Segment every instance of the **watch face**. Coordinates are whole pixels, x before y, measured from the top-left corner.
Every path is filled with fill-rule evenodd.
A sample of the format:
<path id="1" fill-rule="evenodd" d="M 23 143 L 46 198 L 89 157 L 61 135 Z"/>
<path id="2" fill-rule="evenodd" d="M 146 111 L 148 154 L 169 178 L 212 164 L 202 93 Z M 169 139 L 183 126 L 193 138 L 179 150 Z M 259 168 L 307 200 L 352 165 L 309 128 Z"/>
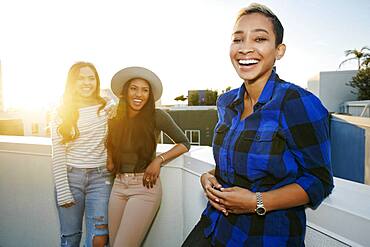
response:
<path id="1" fill-rule="evenodd" d="M 256 213 L 259 215 L 265 215 L 266 211 L 267 210 L 263 207 L 257 207 L 256 209 Z"/>

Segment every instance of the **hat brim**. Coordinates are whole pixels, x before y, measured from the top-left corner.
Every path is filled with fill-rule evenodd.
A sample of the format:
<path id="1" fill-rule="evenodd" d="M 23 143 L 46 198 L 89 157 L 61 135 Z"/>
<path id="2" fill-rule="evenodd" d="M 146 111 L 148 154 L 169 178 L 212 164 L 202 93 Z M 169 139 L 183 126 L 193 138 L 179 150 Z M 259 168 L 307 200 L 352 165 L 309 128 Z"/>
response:
<path id="1" fill-rule="evenodd" d="M 155 101 L 159 100 L 161 97 L 163 89 L 161 81 L 157 75 L 151 71 L 145 68 L 141 67 L 127 67 L 117 72 L 113 77 L 111 81 L 111 89 L 114 94 L 118 97 L 120 98 L 123 86 L 126 83 L 132 79 L 136 78 L 140 78 L 145 80 L 149 82 L 150 83 L 154 98 Z"/>

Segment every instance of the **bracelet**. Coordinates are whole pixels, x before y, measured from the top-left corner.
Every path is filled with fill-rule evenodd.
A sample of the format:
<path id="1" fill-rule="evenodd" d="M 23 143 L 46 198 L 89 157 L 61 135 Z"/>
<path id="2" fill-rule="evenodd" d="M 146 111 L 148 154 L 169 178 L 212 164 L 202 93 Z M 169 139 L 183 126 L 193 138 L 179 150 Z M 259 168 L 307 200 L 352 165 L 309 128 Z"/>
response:
<path id="1" fill-rule="evenodd" d="M 165 159 L 161 153 L 158 157 L 160 157 L 162 159 L 162 163 L 166 162 L 165 161 Z"/>

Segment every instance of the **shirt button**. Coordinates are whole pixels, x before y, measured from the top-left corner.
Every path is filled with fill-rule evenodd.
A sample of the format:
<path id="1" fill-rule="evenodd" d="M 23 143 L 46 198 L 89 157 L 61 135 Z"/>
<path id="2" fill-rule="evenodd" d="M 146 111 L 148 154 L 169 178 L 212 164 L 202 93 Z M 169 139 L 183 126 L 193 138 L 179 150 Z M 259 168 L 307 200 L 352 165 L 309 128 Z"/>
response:
<path id="1" fill-rule="evenodd" d="M 255 138 L 255 140 L 258 140 L 256 141 L 260 140 L 260 135 L 256 135 Z"/>

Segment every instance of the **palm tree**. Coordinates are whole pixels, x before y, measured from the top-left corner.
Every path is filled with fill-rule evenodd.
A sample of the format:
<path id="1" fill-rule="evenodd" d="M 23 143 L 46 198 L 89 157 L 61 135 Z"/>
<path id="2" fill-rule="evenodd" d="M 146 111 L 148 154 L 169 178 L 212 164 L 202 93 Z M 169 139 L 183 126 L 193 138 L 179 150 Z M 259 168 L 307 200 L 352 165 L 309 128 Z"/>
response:
<path id="1" fill-rule="evenodd" d="M 177 97 L 173 99 L 176 101 L 184 101 L 188 98 L 183 95 L 179 95 L 181 96 L 177 96 Z"/>
<path id="2" fill-rule="evenodd" d="M 352 55 L 354 56 L 347 59 L 346 59 L 340 63 L 339 68 L 345 63 L 348 61 L 352 60 L 357 59 L 358 65 L 358 69 L 362 68 L 361 67 L 361 65 L 365 65 L 369 63 L 368 60 L 370 56 L 370 53 L 366 51 L 370 51 L 370 50 L 367 46 L 363 47 L 359 50 L 356 49 L 352 50 L 347 50 L 344 52 L 346 57 Z M 365 60 L 362 62 L 361 64 L 361 60 Z"/>
<path id="3" fill-rule="evenodd" d="M 366 67 L 370 66 L 370 54 L 367 54 L 364 58 L 364 59 L 361 65 L 365 67 Z"/>

